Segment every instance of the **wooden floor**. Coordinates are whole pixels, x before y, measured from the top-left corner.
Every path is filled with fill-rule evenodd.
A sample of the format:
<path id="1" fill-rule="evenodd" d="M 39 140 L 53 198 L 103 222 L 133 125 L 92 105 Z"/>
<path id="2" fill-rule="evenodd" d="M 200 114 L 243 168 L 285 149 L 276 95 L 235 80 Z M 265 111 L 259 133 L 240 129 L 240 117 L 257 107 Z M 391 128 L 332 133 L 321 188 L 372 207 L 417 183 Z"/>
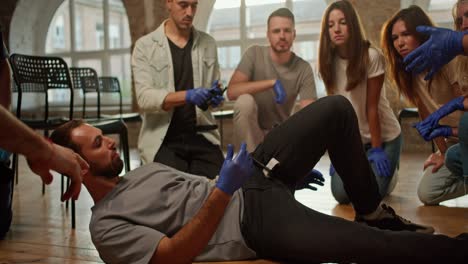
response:
<path id="1" fill-rule="evenodd" d="M 48 186 L 45 196 L 41 194 L 41 184 L 39 178 L 30 172 L 24 160 L 20 160 L 20 180 L 15 190 L 14 197 L 14 217 L 12 227 L 5 240 L 0 242 L 0 263 L 98 263 L 102 262 L 91 241 L 88 226 L 91 213 L 92 200 L 84 187 L 77 205 L 77 226 L 76 230 L 71 230 L 70 213 L 59 200 L 60 178 L 56 177 L 52 185 Z M 416 195 L 416 187 L 420 177 L 423 161 L 429 153 L 403 153 L 401 161 L 401 169 L 399 175 L 399 182 L 395 190 L 386 200 L 399 214 L 415 222 L 435 226 L 436 232 L 453 236 L 463 232 L 468 232 L 468 196 L 445 202 L 440 206 L 426 207 L 421 204 Z M 296 195 L 297 199 L 306 205 L 321 212 L 353 219 L 354 213 L 350 206 L 338 206 L 330 193 L 330 181 L 327 176 L 326 185 L 315 192 L 311 191 L 299 191 Z M 328 157 L 323 157 L 317 168 L 327 175 L 329 162 Z M 133 169 L 138 164 L 138 160 L 132 160 Z M 252 263 L 263 264 L 271 262 L 258 261 Z"/>

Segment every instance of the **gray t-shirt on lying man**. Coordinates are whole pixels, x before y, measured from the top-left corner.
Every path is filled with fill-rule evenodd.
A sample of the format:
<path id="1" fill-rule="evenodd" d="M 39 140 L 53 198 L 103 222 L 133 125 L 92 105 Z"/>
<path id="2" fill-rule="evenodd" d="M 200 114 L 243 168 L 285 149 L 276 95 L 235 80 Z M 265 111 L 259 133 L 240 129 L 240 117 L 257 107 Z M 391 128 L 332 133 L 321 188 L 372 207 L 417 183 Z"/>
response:
<path id="1" fill-rule="evenodd" d="M 185 173 L 159 163 L 151 163 L 127 173 L 116 187 L 92 208 L 92 216 L 90 224 L 90 229 L 92 240 L 102 259 L 107 263 L 148 263 L 162 238 L 166 236 L 170 237 L 177 233 L 183 226 L 195 216 L 213 189 L 214 182 L 202 177 Z M 240 224 L 243 208 L 243 193 L 239 190 L 233 194 L 224 216 L 212 238 L 201 254 L 194 261 L 213 261 L 236 260 L 255 258 L 255 252 L 248 248 L 241 234 Z"/>

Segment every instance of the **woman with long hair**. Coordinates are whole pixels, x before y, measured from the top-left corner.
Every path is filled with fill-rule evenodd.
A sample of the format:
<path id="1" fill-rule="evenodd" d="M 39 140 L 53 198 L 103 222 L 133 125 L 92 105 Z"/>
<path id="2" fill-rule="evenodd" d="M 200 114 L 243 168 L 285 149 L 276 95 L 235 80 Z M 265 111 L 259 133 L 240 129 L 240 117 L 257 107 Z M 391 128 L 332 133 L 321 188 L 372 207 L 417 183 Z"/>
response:
<path id="1" fill-rule="evenodd" d="M 405 65 L 402 60 L 412 51 L 428 40 L 428 36 L 417 31 L 416 26 L 434 26 L 431 20 L 419 6 L 411 6 L 397 12 L 394 16 L 387 21 L 382 29 L 381 44 L 388 62 L 388 70 L 400 93 L 417 107 L 420 117 L 424 119 L 436 111 L 444 104 L 461 95 L 455 60 L 446 65 L 429 80 L 425 80 L 426 72 L 415 75 L 405 70 Z M 455 198 L 464 194 L 463 176 L 452 173 L 445 164 L 445 160 L 448 147 L 456 142 L 453 137 L 446 140 L 441 136 L 434 139 L 438 149 L 437 153 L 432 153 L 425 162 L 423 176 L 418 187 L 418 197 L 425 204 L 434 205 L 446 200 Z M 455 112 L 441 119 L 441 125 L 457 126 L 460 118 L 460 113 Z"/>
<path id="2" fill-rule="evenodd" d="M 385 95 L 384 83 L 385 61 L 383 56 L 366 38 L 356 11 L 349 1 L 345 0 L 331 3 L 326 10 L 322 20 L 319 51 L 319 73 L 325 84 L 327 95 L 343 95 L 351 102 L 357 115 L 362 140 L 378 184 L 380 193 L 382 197 L 391 192 L 396 182 L 396 175 L 401 149 L 401 130 L 398 122 Z M 329 171 L 332 178 L 332 192 L 336 200 L 340 203 L 350 203 L 340 177 L 336 174 L 345 172 L 335 172 L 332 164 Z"/>

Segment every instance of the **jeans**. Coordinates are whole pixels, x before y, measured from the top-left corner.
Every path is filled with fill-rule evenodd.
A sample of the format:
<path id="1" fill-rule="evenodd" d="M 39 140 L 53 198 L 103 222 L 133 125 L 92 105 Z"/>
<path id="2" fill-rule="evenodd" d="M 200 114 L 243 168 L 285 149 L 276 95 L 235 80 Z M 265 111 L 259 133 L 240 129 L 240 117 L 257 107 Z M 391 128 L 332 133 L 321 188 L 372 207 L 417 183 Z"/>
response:
<path id="1" fill-rule="evenodd" d="M 459 143 L 452 146 L 447 150 L 446 155 L 445 163 L 447 167 L 453 174 L 457 175 L 461 175 L 465 176 L 465 184 L 468 184 L 467 180 L 468 174 L 468 113 L 464 113 L 460 119 L 459 123 L 458 132 Z"/>
<path id="2" fill-rule="evenodd" d="M 344 186 L 355 209 L 358 214 L 365 214 L 375 211 L 381 200 L 376 181 L 362 145 L 355 113 L 349 101 L 341 96 L 329 96 L 318 100 L 292 116 L 285 122 L 266 135 L 264 142 L 257 147 L 252 156 L 262 164 L 267 164 L 273 158 L 280 162 L 269 172 L 269 177 L 264 177 L 261 167 L 256 167 L 254 174 L 242 187 L 244 198 L 244 208 L 241 226 L 242 233 L 249 247 L 257 252 L 258 257 L 288 262 L 301 262 L 305 263 L 326 262 L 389 263 L 441 263 L 465 263 L 468 253 L 468 240 L 454 239 L 441 235 L 431 235 L 412 232 L 398 232 L 381 230 L 340 218 L 323 214 L 307 207 L 294 199 L 294 184 L 308 173 L 327 150 L 332 161 L 342 178 Z"/>
<path id="3" fill-rule="evenodd" d="M 392 140 L 384 143 L 381 145 L 389 158 L 390 164 L 390 177 L 386 177 L 379 175 L 377 170 L 372 163 L 371 165 L 372 169 L 375 175 L 377 183 L 379 187 L 379 192 L 382 198 L 389 194 L 394 188 L 396 184 L 399 164 L 400 155 L 402 146 L 402 139 L 401 134 Z M 331 177 L 331 187 L 332 193 L 335 199 L 341 204 L 346 204 L 350 203 L 349 198 L 343 186 L 343 182 L 340 176 L 335 172 Z M 367 157 L 369 156 L 369 151 L 371 148 L 371 144 L 365 144 L 364 147 L 366 151 Z"/>

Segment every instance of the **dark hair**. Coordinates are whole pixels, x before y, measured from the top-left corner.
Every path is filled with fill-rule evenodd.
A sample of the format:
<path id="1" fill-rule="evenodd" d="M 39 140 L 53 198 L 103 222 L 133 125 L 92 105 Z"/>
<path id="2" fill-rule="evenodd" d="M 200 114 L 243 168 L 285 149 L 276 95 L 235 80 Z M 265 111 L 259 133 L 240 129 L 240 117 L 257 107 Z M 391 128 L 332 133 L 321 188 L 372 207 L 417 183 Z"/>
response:
<path id="1" fill-rule="evenodd" d="M 401 10 L 394 14 L 384 25 L 381 32 L 381 45 L 385 56 L 387 60 L 387 65 L 390 78 L 396 85 L 400 93 L 404 95 L 408 100 L 414 104 L 416 104 L 418 99 L 412 87 L 412 74 L 405 71 L 405 66 L 403 63 L 403 58 L 394 47 L 392 36 L 392 31 L 396 22 L 400 20 L 404 22 L 407 30 L 421 44 L 428 40 L 428 36 L 416 31 L 417 25 L 435 26 L 429 17 L 419 6 L 412 5 L 409 7 Z"/>
<path id="2" fill-rule="evenodd" d="M 268 18 L 267 22 L 267 26 L 269 27 L 269 23 L 272 17 L 282 17 L 291 19 L 293 23 L 293 25 L 295 24 L 295 20 L 294 15 L 288 8 L 279 8 L 271 13 Z"/>
<path id="3" fill-rule="evenodd" d="M 324 82 L 328 94 L 332 94 L 336 88 L 335 75 L 333 67 L 334 59 L 337 53 L 336 48 L 331 41 L 328 23 L 330 13 L 335 9 L 342 11 L 345 17 L 348 28 L 349 38 L 346 44 L 349 51 L 348 63 L 349 67 L 347 67 L 346 72 L 348 82 L 347 85 L 346 90 L 351 90 L 357 86 L 365 77 L 367 74 L 367 67 L 369 58 L 369 54 L 368 50 L 370 46 L 370 42 L 367 40 L 358 15 L 352 4 L 346 0 L 336 1 L 328 6 L 322 19 L 319 47 L 318 63 L 320 76 Z"/>
<path id="4" fill-rule="evenodd" d="M 80 119 L 76 119 L 78 120 L 71 120 L 55 129 L 52 133 L 50 137 L 51 140 L 56 144 L 69 148 L 78 153 L 80 153 L 80 147 L 71 140 L 71 134 L 72 130 L 84 124 L 84 121 Z"/>

